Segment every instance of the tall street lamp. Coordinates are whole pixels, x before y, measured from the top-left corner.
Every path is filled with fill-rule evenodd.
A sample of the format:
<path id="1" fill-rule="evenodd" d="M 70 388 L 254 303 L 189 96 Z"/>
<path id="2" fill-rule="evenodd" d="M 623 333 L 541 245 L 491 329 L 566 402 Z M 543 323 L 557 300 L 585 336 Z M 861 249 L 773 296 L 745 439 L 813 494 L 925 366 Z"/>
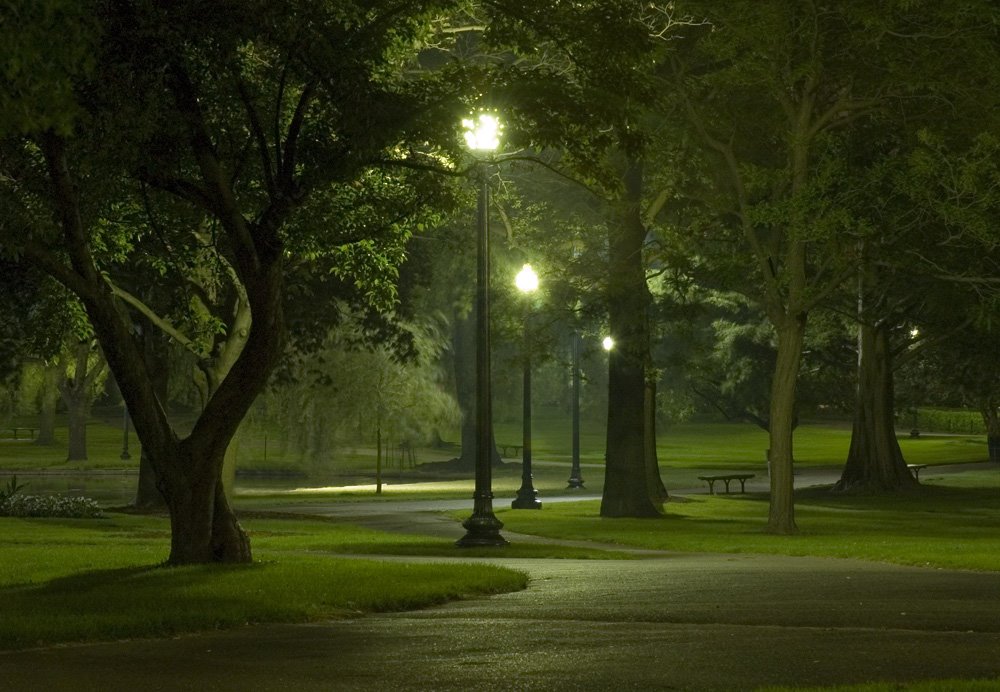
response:
<path id="1" fill-rule="evenodd" d="M 584 481 L 582 477 L 580 462 L 580 405 L 581 383 L 580 361 L 581 339 L 579 332 L 574 330 L 572 345 L 572 445 L 571 453 L 572 457 L 571 474 L 568 480 L 568 489 L 584 488 Z"/>
<path id="2" fill-rule="evenodd" d="M 489 250 L 489 201 L 488 170 L 484 161 L 480 161 L 477 170 L 479 182 L 477 252 L 476 327 L 476 433 L 475 484 L 473 514 L 462 524 L 467 533 L 455 543 L 460 547 L 502 546 L 508 543 L 499 533 L 503 525 L 494 514 L 492 504 L 491 454 L 492 434 L 491 408 L 490 325 L 489 298 L 490 265 Z M 482 156 L 498 149 L 501 126 L 495 115 L 481 114 L 476 118 L 462 120 L 466 143 L 472 152 Z"/>
<path id="3" fill-rule="evenodd" d="M 529 264 L 525 264 L 515 279 L 516 286 L 525 296 L 523 358 L 523 407 L 522 426 L 523 430 L 522 447 L 522 483 L 511 505 L 513 509 L 540 509 L 542 504 L 537 498 L 537 491 L 533 486 L 531 463 L 531 345 L 530 318 L 531 314 L 530 297 L 538 288 L 538 277 Z"/>

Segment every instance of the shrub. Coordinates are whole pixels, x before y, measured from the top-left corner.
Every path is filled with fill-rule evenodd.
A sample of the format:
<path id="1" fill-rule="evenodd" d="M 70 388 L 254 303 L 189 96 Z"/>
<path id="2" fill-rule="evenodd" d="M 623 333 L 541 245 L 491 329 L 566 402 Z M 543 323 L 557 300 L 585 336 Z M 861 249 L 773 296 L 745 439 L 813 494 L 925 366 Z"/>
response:
<path id="1" fill-rule="evenodd" d="M 0 494 L 0 516 L 23 517 L 97 518 L 102 516 L 102 512 L 97 502 L 90 498 L 80 497 L 32 496 L 11 493 L 9 494 Z"/>

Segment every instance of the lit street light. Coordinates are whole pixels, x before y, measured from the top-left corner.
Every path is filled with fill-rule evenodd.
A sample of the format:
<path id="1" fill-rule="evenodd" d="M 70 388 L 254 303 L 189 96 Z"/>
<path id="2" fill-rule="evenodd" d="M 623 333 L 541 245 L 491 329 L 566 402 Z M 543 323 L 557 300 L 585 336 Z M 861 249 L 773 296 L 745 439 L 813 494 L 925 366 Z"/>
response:
<path id="1" fill-rule="evenodd" d="M 473 514 L 462 524 L 467 532 L 455 545 L 462 547 L 502 546 L 508 543 L 499 533 L 503 525 L 494 514 L 492 505 L 491 452 L 492 441 L 489 290 L 490 274 L 489 241 L 489 192 L 487 165 L 482 160 L 477 167 L 479 182 L 477 252 L 476 329 L 476 431 L 475 484 Z M 494 115 L 481 114 L 475 119 L 462 120 L 465 141 L 474 154 L 488 154 L 499 146 L 500 123 Z"/>
<path id="2" fill-rule="evenodd" d="M 525 296 L 523 362 L 523 408 L 522 425 L 523 429 L 522 448 L 522 483 L 511 505 L 513 509 L 540 509 L 542 504 L 537 498 L 537 491 L 533 486 L 531 464 L 531 347 L 530 318 L 531 314 L 530 296 L 538 287 L 538 278 L 529 264 L 525 264 L 515 279 L 516 286 Z"/>

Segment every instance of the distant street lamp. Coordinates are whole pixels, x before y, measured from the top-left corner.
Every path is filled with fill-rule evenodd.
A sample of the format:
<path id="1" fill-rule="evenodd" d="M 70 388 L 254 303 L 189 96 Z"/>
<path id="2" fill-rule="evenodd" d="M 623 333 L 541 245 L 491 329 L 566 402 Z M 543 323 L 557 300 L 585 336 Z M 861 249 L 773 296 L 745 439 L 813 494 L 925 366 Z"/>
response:
<path id="1" fill-rule="evenodd" d="M 602 341 L 602 345 L 605 350 L 610 352 L 614 347 L 615 343 L 611 336 L 606 336 Z"/>
<path id="2" fill-rule="evenodd" d="M 511 506 L 515 509 L 540 509 L 543 505 L 537 498 L 537 491 L 533 486 L 531 448 L 531 337 L 530 322 L 531 312 L 530 297 L 538 287 L 538 277 L 529 264 L 525 264 L 515 279 L 516 286 L 525 296 L 523 354 L 523 407 L 522 426 L 523 430 L 522 447 L 522 483 Z"/>
<path id="3" fill-rule="evenodd" d="M 485 162 L 481 160 L 477 167 L 479 182 L 477 250 L 476 326 L 477 332 L 476 355 L 476 438 L 474 512 L 462 525 L 468 533 L 455 543 L 460 547 L 502 546 L 508 543 L 499 533 L 503 525 L 494 514 L 492 504 L 491 454 L 492 448 L 489 286 L 490 280 L 489 235 L 489 200 L 488 171 Z M 481 114 L 475 119 L 462 120 L 467 147 L 474 153 L 482 155 L 494 151 L 499 146 L 500 122 L 494 115 Z"/>
<path id="4" fill-rule="evenodd" d="M 584 488 L 584 481 L 582 477 L 580 462 L 580 405 L 581 383 L 580 361 L 581 339 L 579 332 L 574 331 L 573 335 L 572 350 L 572 442 L 571 455 L 572 461 L 571 472 L 567 488 Z"/>

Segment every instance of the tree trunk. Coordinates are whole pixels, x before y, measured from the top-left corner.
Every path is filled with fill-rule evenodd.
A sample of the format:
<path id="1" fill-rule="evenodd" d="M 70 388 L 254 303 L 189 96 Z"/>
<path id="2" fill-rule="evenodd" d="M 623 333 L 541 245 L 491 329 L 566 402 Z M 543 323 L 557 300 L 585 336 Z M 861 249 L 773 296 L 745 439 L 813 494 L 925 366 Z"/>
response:
<path id="1" fill-rule="evenodd" d="M 159 400 L 164 402 L 168 400 L 170 370 L 170 363 L 168 341 L 153 324 L 139 317 L 141 326 L 141 345 L 143 357 L 155 391 Z M 146 447 L 142 445 L 139 462 L 139 476 L 133 506 L 139 509 L 150 510 L 164 509 L 166 505 Z"/>
<path id="2" fill-rule="evenodd" d="M 163 477 L 163 488 L 171 523 L 171 549 L 167 564 L 178 565 L 216 562 L 233 563 L 246 563 L 252 561 L 249 539 L 235 518 L 220 480 L 224 450 L 200 459 L 193 454 L 188 439 L 177 446 L 178 459 Z"/>
<path id="3" fill-rule="evenodd" d="M 668 500 L 669 495 L 660 475 L 658 461 L 656 427 L 656 380 L 651 378 L 646 381 L 645 394 L 645 428 L 644 432 L 647 478 L 648 487 L 652 489 L 654 503 L 661 504 Z"/>
<path id="4" fill-rule="evenodd" d="M 987 433 L 987 439 L 989 460 L 995 463 L 1000 463 L 1000 408 L 997 404 L 996 399 L 992 397 L 986 397 L 981 404 L 981 411 L 984 423 Z"/>
<path id="5" fill-rule="evenodd" d="M 660 490 L 657 481 L 659 474 L 649 456 L 647 433 L 647 394 L 646 365 L 649 361 L 648 295 L 642 253 L 646 232 L 640 214 L 642 183 L 642 165 L 631 161 L 625 174 L 626 195 L 618 222 L 609 227 L 609 253 L 608 300 L 609 324 L 615 344 L 609 355 L 609 386 L 605 480 L 600 513 L 603 517 L 655 517 L 661 515 Z"/>
<path id="6" fill-rule="evenodd" d="M 771 387 L 769 443 L 770 447 L 770 489 L 771 495 L 767 530 L 772 533 L 791 534 L 797 531 L 794 508 L 793 437 L 795 414 L 797 377 L 800 365 L 806 320 L 804 314 L 775 320 L 778 338 L 776 364 Z"/>
<path id="7" fill-rule="evenodd" d="M 87 442 L 86 427 L 90 413 L 95 384 L 103 372 L 105 365 L 103 358 L 91 367 L 90 360 L 94 345 L 89 340 L 76 343 L 72 349 L 73 367 L 73 376 L 64 378 L 60 387 L 62 398 L 67 408 L 69 429 L 68 434 L 68 461 L 78 461 L 87 460 Z"/>
<path id="8" fill-rule="evenodd" d="M 859 355 L 857 373 L 856 403 L 851 442 L 846 463 L 839 482 L 833 487 L 835 491 L 884 492 L 913 487 L 917 484 L 907 467 L 895 434 L 895 415 L 893 375 L 888 326 L 883 321 L 876 325 L 864 322 L 860 325 L 858 340 Z"/>
<path id="9" fill-rule="evenodd" d="M 87 424 L 90 412 L 89 401 L 84 400 L 77 396 L 69 396 L 64 399 L 67 406 L 68 422 L 68 450 L 67 461 L 84 461 L 88 459 L 87 450 Z"/>
<path id="10" fill-rule="evenodd" d="M 39 398 L 38 434 L 33 444 L 47 446 L 55 444 L 55 420 L 57 407 L 60 396 L 60 386 L 63 373 L 62 363 L 57 360 L 44 366 L 43 374 L 42 387 Z"/>

